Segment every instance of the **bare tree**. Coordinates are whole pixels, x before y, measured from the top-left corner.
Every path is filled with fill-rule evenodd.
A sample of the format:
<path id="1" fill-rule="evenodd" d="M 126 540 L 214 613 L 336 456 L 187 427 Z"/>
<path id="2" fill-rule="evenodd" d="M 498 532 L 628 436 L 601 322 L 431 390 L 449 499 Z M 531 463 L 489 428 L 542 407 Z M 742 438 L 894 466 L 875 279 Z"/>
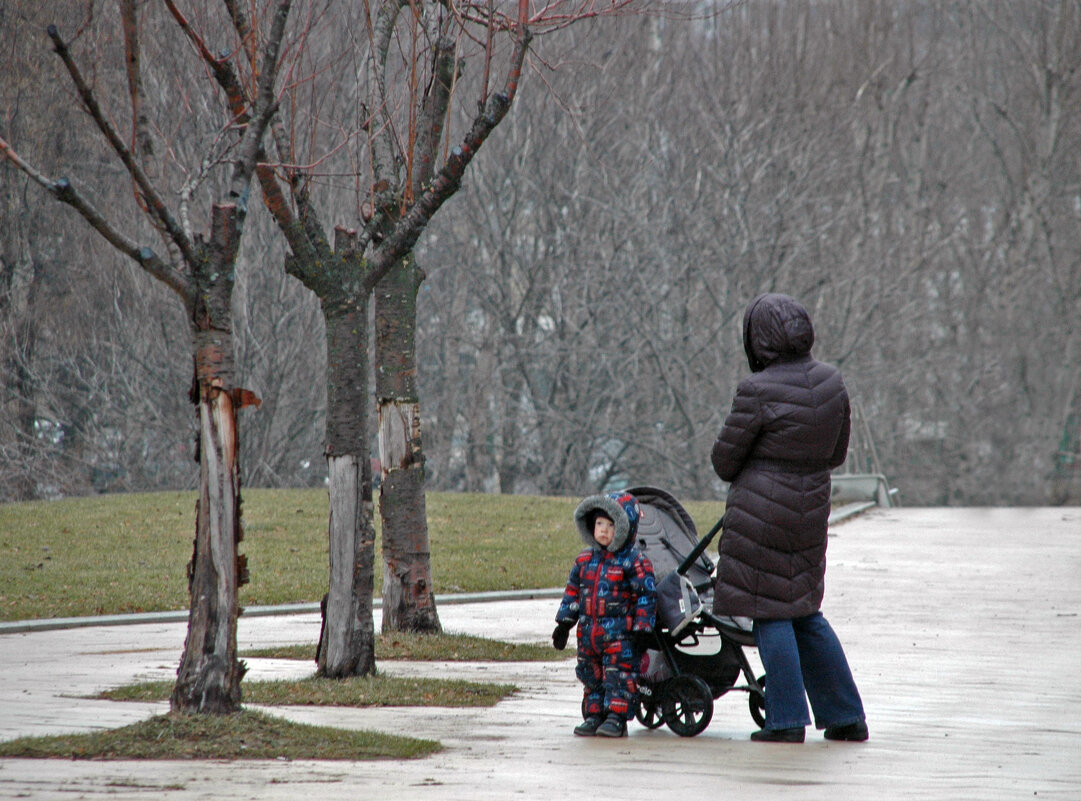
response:
<path id="1" fill-rule="evenodd" d="M 489 7 L 379 2 L 362 18 L 360 30 L 365 31 L 361 127 L 368 132 L 368 148 L 362 162 L 370 165 L 372 180 L 364 187 L 364 229 L 357 231 L 338 225 L 333 245 L 328 242 L 315 192 L 320 186 L 320 159 L 311 155 L 315 139 L 300 140 L 286 132 L 299 130 L 296 116 L 275 131 L 276 169 L 260 169 L 264 199 L 290 246 L 287 270 L 320 298 L 327 334 L 327 452 L 330 480 L 330 585 L 325 601 L 325 621 L 317 657 L 321 675 L 336 676 L 371 673 L 375 666 L 372 602 L 374 535 L 366 408 L 368 387 L 367 330 L 369 296 L 375 284 L 404 262 L 430 219 L 460 185 L 465 168 L 508 111 L 516 93 L 530 37 L 526 2 L 518 3 L 511 17 Z M 503 84 L 496 89 L 484 84 L 478 113 L 461 135 L 460 143 L 439 159 L 442 125 L 458 65 L 455 32 L 477 23 L 492 43 L 499 34 L 509 34 L 511 47 L 503 60 Z M 407 579 L 415 607 L 434 611 L 430 580 Z M 402 453 L 383 447 L 389 461 L 407 466 L 413 440 L 398 439 Z M 403 66 L 390 67 L 388 53 L 405 53 Z M 424 179 L 401 181 L 401 170 L 413 170 Z M 411 550 L 429 571 L 425 547 Z M 425 90 L 418 82 L 422 67 L 431 77 Z M 399 34 L 407 44 L 399 50 L 391 48 Z M 439 627 L 435 617 L 418 628 Z M 407 111 L 419 108 L 423 116 L 418 120 Z M 396 115 L 406 108 L 404 124 Z M 494 64 L 488 51 L 488 69 Z"/>
<path id="2" fill-rule="evenodd" d="M 428 555 L 428 538 L 424 500 L 424 457 L 415 350 L 417 294 L 425 275 L 410 257 L 384 278 L 376 290 L 376 392 L 379 410 L 381 480 L 380 495 L 384 542 L 383 629 L 438 630 Z M 383 204 L 389 219 L 425 190 L 437 164 L 444 128 L 453 123 L 452 98 L 479 92 L 478 109 L 486 105 L 492 67 L 493 34 L 498 28 L 492 5 L 464 3 L 447 14 L 437 5 L 407 18 L 399 53 L 431 52 L 425 73 L 427 89 L 421 97 L 410 91 L 406 102 L 394 103 L 385 81 L 390 69 L 385 49 L 373 48 L 380 55 L 373 82 L 379 126 L 372 133 L 373 197 L 394 198 Z M 518 3 L 517 18 L 534 33 L 549 32 L 601 16 L 609 17 L 636 7 L 628 2 L 570 4 L 555 1 L 530 13 L 526 3 Z M 465 81 L 461 75 L 471 49 L 482 65 L 482 78 Z M 501 431 L 507 453 L 515 450 L 518 429 L 509 415 Z M 466 442 L 467 463 L 484 451 L 478 442 Z M 380 20 L 388 26 L 400 15 L 392 3 Z M 489 417 L 491 408 L 479 403 L 471 409 L 477 417 Z M 415 72 L 407 63 L 396 71 L 404 77 Z M 488 360 L 499 350 L 489 347 Z M 382 204 L 376 199 L 371 207 L 378 210 Z M 509 474 L 504 486 L 514 485 Z M 484 23 L 476 28 L 471 21 Z"/>
<path id="3" fill-rule="evenodd" d="M 146 92 L 142 16 L 135 2 L 121 3 L 121 22 L 132 125 L 129 136 L 123 135 L 104 111 L 99 97 L 56 25 L 47 31 L 74 85 L 82 105 L 134 185 L 141 209 L 166 246 L 164 257 L 124 232 L 67 178 L 51 179 L 21 158 L 9 144 L 0 138 L 0 154 L 59 200 L 78 212 L 94 231 L 181 298 L 189 322 L 195 370 L 191 395 L 199 410 L 200 491 L 193 558 L 188 568 L 191 603 L 188 636 L 170 704 L 175 711 L 222 713 L 238 709 L 243 665 L 236 657 L 237 588 L 247 578 L 243 557 L 238 557 L 237 545 L 241 538 L 237 410 L 251 401 L 251 394 L 235 385 L 232 346 L 231 299 L 236 256 L 247 210 L 247 200 L 264 131 L 275 109 L 275 84 L 290 2 L 283 0 L 269 11 L 265 29 L 237 30 L 229 51 L 258 57 L 222 63 L 226 70 L 250 71 L 257 91 L 243 118 L 233 118 L 220 133 L 229 144 L 226 155 L 207 148 L 205 168 L 231 164 L 228 179 L 218 187 L 218 200 L 211 200 L 205 235 L 193 235 L 188 204 L 203 176 L 199 174 L 181 190 L 182 203 L 175 212 L 167 205 L 164 182 L 156 174 L 154 130 Z M 248 49 L 235 47 L 248 35 Z M 189 23 L 177 16 L 183 30 Z"/>

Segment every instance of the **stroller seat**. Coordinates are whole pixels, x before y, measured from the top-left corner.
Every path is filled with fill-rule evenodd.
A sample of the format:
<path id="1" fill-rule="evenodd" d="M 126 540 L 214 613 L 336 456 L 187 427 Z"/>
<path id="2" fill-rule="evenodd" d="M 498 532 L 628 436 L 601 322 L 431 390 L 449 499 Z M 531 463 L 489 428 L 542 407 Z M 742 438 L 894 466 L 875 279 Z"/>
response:
<path id="1" fill-rule="evenodd" d="M 709 620 L 712 625 L 728 637 L 741 645 L 754 647 L 755 643 L 751 627 L 753 622 L 748 618 L 714 615 L 710 612 L 702 610 L 702 616 Z"/>

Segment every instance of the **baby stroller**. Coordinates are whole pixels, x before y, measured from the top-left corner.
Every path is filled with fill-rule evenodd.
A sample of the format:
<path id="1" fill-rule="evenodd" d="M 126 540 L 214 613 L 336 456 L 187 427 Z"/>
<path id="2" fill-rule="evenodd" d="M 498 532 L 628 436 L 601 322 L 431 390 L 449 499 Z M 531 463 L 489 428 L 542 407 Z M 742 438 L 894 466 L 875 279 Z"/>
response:
<path id="1" fill-rule="evenodd" d="M 657 623 L 653 646 L 646 651 L 639 683 L 638 721 L 651 730 L 665 724 L 677 735 L 691 737 L 704 731 L 712 719 L 714 700 L 731 691 L 747 692 L 751 716 L 761 729 L 765 724 L 764 697 L 765 675 L 756 678 L 742 647 L 754 645 L 749 620 L 717 617 L 706 607 L 712 593 L 712 576 L 715 566 L 704 551 L 722 527 L 723 517 L 700 541 L 691 517 L 671 494 L 653 487 L 638 487 L 627 490 L 638 499 L 641 509 L 636 545 L 652 561 L 658 586 Z"/>

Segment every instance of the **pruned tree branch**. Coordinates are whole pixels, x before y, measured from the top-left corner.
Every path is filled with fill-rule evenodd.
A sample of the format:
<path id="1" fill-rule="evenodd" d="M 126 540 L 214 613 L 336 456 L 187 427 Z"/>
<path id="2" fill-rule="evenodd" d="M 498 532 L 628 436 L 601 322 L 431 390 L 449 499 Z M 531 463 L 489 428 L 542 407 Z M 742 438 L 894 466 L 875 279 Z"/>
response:
<path id="1" fill-rule="evenodd" d="M 459 188 L 465 170 L 487 138 L 503 119 L 510 108 L 517 93 L 524 61 L 532 35 L 526 24 L 519 24 L 516 30 L 516 40 L 502 91 L 492 94 L 459 145 L 454 148 L 443 166 L 415 202 L 395 225 L 387 237 L 377 247 L 370 260 L 372 287 L 404 255 L 413 247 L 427 224 L 438 210 Z M 527 5 L 526 0 L 521 0 L 520 8 L 523 18 Z"/>
<path id="2" fill-rule="evenodd" d="M 181 227 L 172 215 L 146 175 L 103 112 L 93 92 L 81 74 L 56 26 L 51 24 L 47 30 L 57 53 L 61 58 L 71 77 L 80 97 L 98 128 L 106 138 L 137 185 L 154 218 L 159 222 L 178 249 L 185 261 L 190 263 L 195 260 L 191 243 Z"/>
<path id="3" fill-rule="evenodd" d="M 4 139 L 0 139 L 0 160 L 6 159 L 58 200 L 70 206 L 86 220 L 89 225 L 118 250 L 133 259 L 149 273 L 171 288 L 186 302 L 191 292 L 191 285 L 188 277 L 157 256 L 151 248 L 138 245 L 113 227 L 98 210 L 77 191 L 66 178 L 52 180 L 21 158 Z"/>
<path id="4" fill-rule="evenodd" d="M 416 146 L 416 157 L 412 166 L 412 193 L 414 197 L 421 194 L 430 181 L 433 174 L 439 145 L 442 137 L 453 86 L 457 76 L 458 64 L 455 42 L 447 36 L 442 35 L 436 40 L 432 83 L 424 99 L 418 123 Z"/>
<path id="5" fill-rule="evenodd" d="M 372 118 L 368 128 L 374 181 L 372 203 L 374 212 L 360 238 L 362 248 L 385 227 L 395 214 L 398 200 L 398 179 L 397 158 L 399 151 L 395 141 L 395 130 L 388 99 L 386 81 L 387 59 L 397 19 L 403 6 L 402 0 L 381 0 L 371 26 L 370 50 L 366 66 L 371 106 L 368 111 Z"/>
<path id="6" fill-rule="evenodd" d="M 141 50 L 138 32 L 138 3 L 134 0 L 123 0 L 121 4 L 121 14 L 125 45 L 125 57 L 132 114 L 133 140 L 132 151 L 142 162 L 145 171 L 153 152 L 153 142 L 150 132 L 150 127 L 143 100 L 144 93 L 141 66 Z"/>
<path id="7" fill-rule="evenodd" d="M 248 120 L 248 100 L 230 59 L 216 57 L 210 50 L 203 39 L 195 30 L 186 16 L 182 13 L 173 0 L 164 0 L 165 5 L 182 31 L 192 43 L 214 75 L 215 79 L 224 92 L 231 112 L 234 116 L 234 123 L 240 125 L 245 124 Z"/>
<path id="8" fill-rule="evenodd" d="M 258 162 L 257 157 L 261 150 L 264 133 L 277 109 L 275 94 L 278 60 L 292 0 L 280 0 L 276 10 L 267 43 L 262 55 L 262 62 L 259 66 L 257 88 L 252 115 L 252 119 L 241 140 L 240 155 L 236 163 L 231 188 L 231 195 L 246 206 L 250 183 Z"/>

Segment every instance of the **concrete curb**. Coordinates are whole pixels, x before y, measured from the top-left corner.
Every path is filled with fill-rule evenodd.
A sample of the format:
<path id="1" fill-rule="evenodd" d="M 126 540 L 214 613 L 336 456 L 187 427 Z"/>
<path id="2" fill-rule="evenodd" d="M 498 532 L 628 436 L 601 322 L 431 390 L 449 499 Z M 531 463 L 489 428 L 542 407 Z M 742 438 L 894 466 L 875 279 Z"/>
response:
<path id="1" fill-rule="evenodd" d="M 184 622 L 188 620 L 189 610 L 169 611 L 95 616 L 87 616 L 0 622 L 0 635 L 6 634 L 68 629 L 97 626 L 110 626 Z M 437 605 L 558 598 L 562 598 L 563 588 L 542 588 L 544 589 L 514 590 L 436 595 Z M 244 607 L 241 617 L 258 617 L 314 613 L 319 614 L 319 604 L 314 602 L 281 605 Z M 381 608 L 382 598 L 374 598 L 373 603 L 374 608 Z"/>

